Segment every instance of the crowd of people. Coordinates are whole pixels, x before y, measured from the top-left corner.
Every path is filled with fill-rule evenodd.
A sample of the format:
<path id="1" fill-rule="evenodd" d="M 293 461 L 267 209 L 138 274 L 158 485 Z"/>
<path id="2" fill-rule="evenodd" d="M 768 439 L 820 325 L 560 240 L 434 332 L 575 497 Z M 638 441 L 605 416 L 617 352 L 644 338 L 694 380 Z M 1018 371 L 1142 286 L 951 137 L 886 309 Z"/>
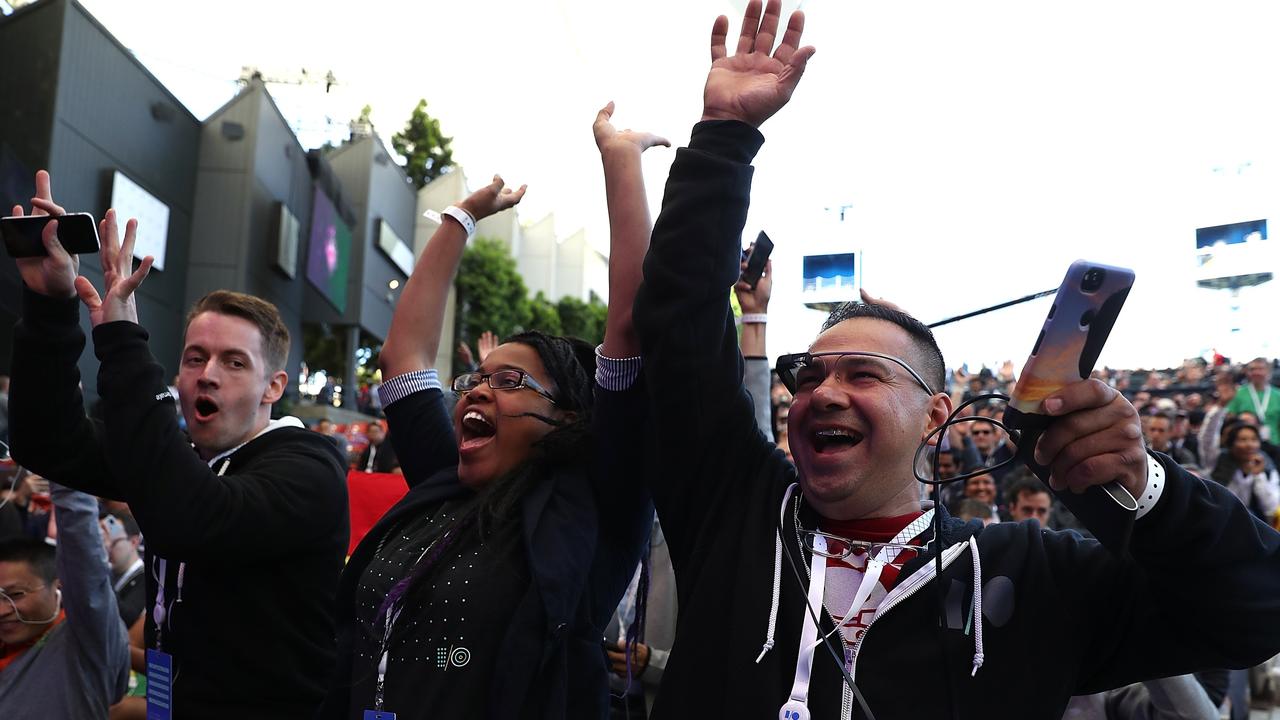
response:
<path id="1" fill-rule="evenodd" d="M 1189 361 L 1173 372 L 1104 371 L 1049 395 L 1041 409 L 1052 421 L 1032 450 L 1051 487 L 1022 463 L 998 400 L 980 402 L 962 423 L 947 419 L 965 399 L 1009 392 L 1016 368 L 949 371 L 929 329 L 895 304 L 865 295 L 836 309 L 807 350 L 770 359 L 764 350 L 772 272 L 746 282 L 742 243 L 761 124 L 788 104 L 815 49 L 801 44 L 805 17 L 751 0 L 732 52 L 727 17 L 713 23 L 702 117 L 673 161 L 659 218 L 650 221 L 640 156 L 665 138 L 613 126 L 613 102 L 594 118 L 610 221 L 610 304 L 602 345 L 531 331 L 459 348 L 465 366 L 452 380 L 437 375 L 449 286 L 477 221 L 518 204 L 526 191 L 495 180 L 448 209 L 405 286 L 380 355 L 379 420 L 354 452 L 328 427 L 270 415 L 286 388 L 289 333 L 271 303 L 236 291 L 213 291 L 189 310 L 178 378 L 170 386 L 134 308 L 152 258 L 133 263 L 137 224 L 101 220 L 103 286 L 94 287 L 58 242 L 56 220 L 44 232 L 47 257 L 17 259 L 24 286 L 4 413 L 15 465 L 0 507 L 0 711 L 4 717 L 126 718 L 727 717 L 768 718 L 1215 718 L 1224 704 L 1241 711 L 1228 670 L 1260 666 L 1280 652 L 1280 478 L 1277 474 L 1280 406 L 1273 362 Z M 402 474 L 404 493 L 349 549 L 348 473 Z M 1137 511 L 1108 508 L 1127 532 L 1093 537 L 1080 492 L 1116 481 L 1138 499 Z M 77 363 L 89 340 L 100 363 L 97 412 L 86 413 Z M 48 174 L 40 171 L 29 213 L 61 215 Z M 919 482 L 918 472 L 967 480 L 933 486 Z"/>

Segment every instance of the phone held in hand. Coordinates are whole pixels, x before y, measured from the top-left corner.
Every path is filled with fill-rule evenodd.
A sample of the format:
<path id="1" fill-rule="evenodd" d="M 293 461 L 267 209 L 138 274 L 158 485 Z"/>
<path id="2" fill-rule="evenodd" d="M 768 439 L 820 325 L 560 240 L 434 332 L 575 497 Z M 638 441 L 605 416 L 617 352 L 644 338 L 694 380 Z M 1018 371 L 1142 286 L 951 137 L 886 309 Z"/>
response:
<path id="1" fill-rule="evenodd" d="M 762 275 L 770 255 L 774 248 L 774 244 L 765 232 L 761 230 L 746 259 L 747 265 L 741 275 L 740 280 L 747 283 L 754 290 Z"/>
<path id="2" fill-rule="evenodd" d="M 7 216 L 0 219 L 0 231 L 8 254 L 14 258 L 42 257 L 47 255 L 42 239 L 42 234 L 47 224 L 54 220 L 58 220 L 57 237 L 69 254 L 85 254 L 99 252 L 100 246 L 96 223 L 89 213 L 69 213 L 59 216 L 42 215 L 20 216 Z"/>
<path id="3" fill-rule="evenodd" d="M 1058 291 L 1030 355 L 1018 378 L 1003 419 L 1010 428 L 1034 431 L 1036 436 L 1048 426 L 1052 418 L 1040 412 L 1043 400 L 1070 384 L 1088 379 L 1135 280 L 1133 270 L 1079 260 L 1071 265 Z M 1114 480 L 1103 488 L 1121 505 L 1136 508 L 1136 500 Z"/>

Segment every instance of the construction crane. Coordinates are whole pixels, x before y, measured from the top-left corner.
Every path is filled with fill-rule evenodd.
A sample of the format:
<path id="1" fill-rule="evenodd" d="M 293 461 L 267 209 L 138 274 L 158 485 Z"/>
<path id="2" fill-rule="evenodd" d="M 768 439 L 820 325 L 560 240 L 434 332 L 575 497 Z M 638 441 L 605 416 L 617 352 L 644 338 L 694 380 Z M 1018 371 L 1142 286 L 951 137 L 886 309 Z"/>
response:
<path id="1" fill-rule="evenodd" d="M 339 84 L 333 72 L 330 70 L 321 75 L 308 71 L 305 67 L 296 73 L 265 73 L 256 66 L 242 66 L 240 75 L 237 81 L 241 86 L 247 86 L 251 81 L 256 79 L 268 84 L 306 85 L 313 84 L 324 84 L 327 95 L 335 85 Z"/>

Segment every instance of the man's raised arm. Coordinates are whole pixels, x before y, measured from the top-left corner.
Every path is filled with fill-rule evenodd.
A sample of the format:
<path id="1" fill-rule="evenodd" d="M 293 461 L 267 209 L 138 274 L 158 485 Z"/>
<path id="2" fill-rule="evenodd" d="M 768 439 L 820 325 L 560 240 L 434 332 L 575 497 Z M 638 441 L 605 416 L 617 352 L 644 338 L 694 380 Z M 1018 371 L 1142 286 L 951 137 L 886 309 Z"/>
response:
<path id="1" fill-rule="evenodd" d="M 756 128 L 788 101 L 814 48 L 798 46 L 803 27 L 803 14 L 793 13 L 780 45 L 773 51 L 780 16 L 780 1 L 772 0 L 764 12 L 759 0 L 749 3 L 735 54 L 728 56 L 725 44 L 729 21 L 723 15 L 714 23 L 711 41 L 712 64 L 704 91 L 703 121 L 695 126 L 688 148 L 679 149 L 666 186 L 663 207 L 654 231 L 634 314 L 657 425 L 672 430 L 658 433 L 662 462 L 673 470 L 665 476 L 680 484 L 682 494 L 713 490 L 685 482 L 705 467 L 716 467 L 717 477 L 733 473 L 728 463 L 751 462 L 742 456 L 744 438 L 763 455 L 770 445 L 756 428 L 751 400 L 743 390 L 743 366 L 729 305 L 729 291 L 738 280 L 742 229 L 746 220 L 752 171 L 750 163 L 764 140 Z M 654 496 L 665 519 L 682 511 L 658 478 Z"/>

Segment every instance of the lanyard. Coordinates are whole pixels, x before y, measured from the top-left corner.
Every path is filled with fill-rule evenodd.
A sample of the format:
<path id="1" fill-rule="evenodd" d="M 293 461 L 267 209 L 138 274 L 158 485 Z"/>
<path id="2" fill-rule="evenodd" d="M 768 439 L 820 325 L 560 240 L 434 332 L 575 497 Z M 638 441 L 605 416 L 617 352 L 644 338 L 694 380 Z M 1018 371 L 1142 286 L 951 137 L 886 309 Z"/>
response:
<path id="1" fill-rule="evenodd" d="M 156 563 L 158 571 L 157 584 L 157 591 L 152 615 L 156 626 L 156 650 L 163 650 L 162 638 L 164 628 L 171 628 L 168 615 L 174 604 L 181 603 L 183 584 L 184 586 L 186 562 L 180 562 L 178 568 L 175 600 L 167 606 L 165 602 L 165 588 L 167 581 L 167 560 L 162 557 L 156 556 Z"/>
<path id="2" fill-rule="evenodd" d="M 815 649 L 827 639 L 819 639 L 816 621 L 824 602 L 826 571 L 826 537 L 814 535 L 810 579 L 807 602 L 792 690 L 788 701 L 779 711 L 779 720 L 809 720 L 807 701 Z M 904 528 L 884 547 L 870 558 L 848 613 L 836 627 L 836 631 L 861 611 L 879 579 L 885 565 L 893 561 L 903 551 L 901 547 L 913 539 L 927 528 L 934 511 L 930 509 Z"/>
<path id="3" fill-rule="evenodd" d="M 1266 422 L 1265 418 L 1271 397 L 1271 389 L 1269 386 L 1265 388 L 1261 399 L 1251 383 L 1247 386 L 1251 395 L 1254 407 L 1258 411 L 1259 421 L 1261 423 Z"/>
<path id="4" fill-rule="evenodd" d="M 401 608 L 398 602 L 393 608 L 389 609 L 385 617 L 383 636 L 380 645 L 380 658 L 378 666 L 378 673 L 375 691 L 375 712 L 381 712 L 383 708 L 385 678 L 388 665 L 391 632 L 399 616 Z"/>
<path id="5" fill-rule="evenodd" d="M 369 457 L 365 468 L 365 472 L 374 472 L 374 463 L 377 452 L 377 447 L 370 442 L 369 449 Z"/>

